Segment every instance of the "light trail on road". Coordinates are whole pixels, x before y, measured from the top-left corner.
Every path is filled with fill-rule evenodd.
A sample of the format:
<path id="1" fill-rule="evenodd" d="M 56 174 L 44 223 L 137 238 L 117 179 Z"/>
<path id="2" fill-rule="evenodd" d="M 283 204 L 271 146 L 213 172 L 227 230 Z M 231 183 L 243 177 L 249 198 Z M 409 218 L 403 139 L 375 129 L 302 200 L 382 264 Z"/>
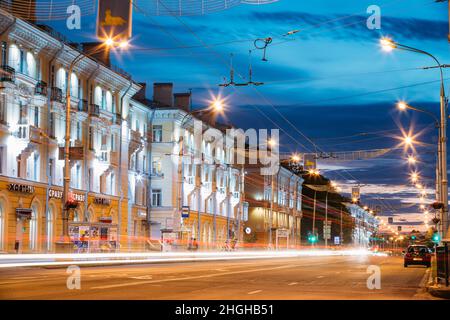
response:
<path id="1" fill-rule="evenodd" d="M 164 263 L 185 262 L 231 260 L 262 259 L 303 257 L 322 256 L 355 256 L 378 255 L 385 255 L 382 253 L 375 253 L 362 249 L 351 249 L 347 250 L 304 250 L 282 251 L 252 251 L 230 252 L 200 252 L 196 253 L 182 252 L 178 252 L 148 253 L 144 252 L 128 253 L 95 253 L 73 254 L 9 254 L 0 256 L 0 268 L 29 267 L 51 266 L 82 265 L 132 264 L 153 263 Z"/>

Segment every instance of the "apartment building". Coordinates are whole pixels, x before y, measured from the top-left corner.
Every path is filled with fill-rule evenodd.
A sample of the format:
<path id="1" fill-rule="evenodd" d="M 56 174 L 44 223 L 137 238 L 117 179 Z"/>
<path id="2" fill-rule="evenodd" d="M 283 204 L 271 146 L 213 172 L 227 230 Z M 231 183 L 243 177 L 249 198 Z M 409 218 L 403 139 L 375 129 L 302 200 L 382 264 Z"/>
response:
<path id="1" fill-rule="evenodd" d="M 253 245 L 260 246 L 271 245 L 274 247 L 278 244 L 278 248 L 283 248 L 300 245 L 301 235 L 302 203 L 302 190 L 303 178 L 291 171 L 286 167 L 280 166 L 278 171 L 272 175 L 261 175 L 260 169 L 260 165 L 246 166 L 245 193 L 245 198 L 249 205 L 248 212 L 248 220 L 245 224 L 245 241 L 249 246 Z"/>
<path id="2" fill-rule="evenodd" d="M 202 117 L 200 113 L 192 112 L 190 108 L 190 93 L 172 94 L 173 85 L 169 83 L 155 83 L 154 88 L 154 98 L 155 108 L 152 113 L 151 168 L 151 198 L 150 222 L 152 226 L 152 238 L 166 237 L 179 240 L 183 244 L 195 238 L 203 247 L 215 248 L 222 245 L 228 239 L 240 239 L 242 235 L 242 223 L 246 218 L 246 206 L 243 197 L 244 187 L 243 183 L 244 175 L 243 166 L 231 163 L 231 156 L 234 151 L 232 147 L 227 148 L 226 145 L 232 145 L 233 137 L 228 134 L 225 126 L 213 122 L 211 116 Z M 194 136 L 194 122 L 199 122 L 203 134 Z"/>
<path id="3" fill-rule="evenodd" d="M 71 91 L 70 110 L 71 117 L 70 196 L 78 203 L 69 216 L 69 233 L 72 241 L 82 250 L 98 250 L 104 244 L 112 250 L 131 246 L 129 240 L 130 236 L 141 236 L 143 223 L 139 222 L 146 216 L 145 178 L 140 183 L 141 174 L 147 170 L 146 163 L 148 119 L 147 106 L 132 102 L 132 98 L 141 87 L 126 74 L 99 60 L 84 56 L 75 66 L 72 74 L 68 75 L 70 62 L 83 53 L 83 47 L 71 44 L 49 28 L 35 26 L 0 9 L 0 209 L 0 251 L 15 252 L 52 252 L 62 233 L 62 193 L 64 164 L 61 148 L 64 144 L 66 116 L 65 95 L 68 85 Z"/>
<path id="4" fill-rule="evenodd" d="M 354 226 L 352 238 L 354 244 L 362 247 L 366 247 L 370 244 L 370 239 L 378 230 L 379 226 L 379 222 L 377 218 L 367 210 L 361 207 L 357 204 L 353 204 L 347 203 L 346 206 L 354 220 Z"/>

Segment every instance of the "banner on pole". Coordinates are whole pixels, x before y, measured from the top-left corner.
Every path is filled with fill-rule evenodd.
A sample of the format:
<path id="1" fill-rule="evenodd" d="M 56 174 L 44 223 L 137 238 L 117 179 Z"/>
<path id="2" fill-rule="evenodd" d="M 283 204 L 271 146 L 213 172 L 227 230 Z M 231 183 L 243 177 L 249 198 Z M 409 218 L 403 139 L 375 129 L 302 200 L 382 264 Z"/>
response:
<path id="1" fill-rule="evenodd" d="M 110 39 L 116 42 L 126 41 L 131 37 L 132 31 L 132 0 L 99 0 L 98 4 L 97 27 L 97 37 L 102 40 Z"/>

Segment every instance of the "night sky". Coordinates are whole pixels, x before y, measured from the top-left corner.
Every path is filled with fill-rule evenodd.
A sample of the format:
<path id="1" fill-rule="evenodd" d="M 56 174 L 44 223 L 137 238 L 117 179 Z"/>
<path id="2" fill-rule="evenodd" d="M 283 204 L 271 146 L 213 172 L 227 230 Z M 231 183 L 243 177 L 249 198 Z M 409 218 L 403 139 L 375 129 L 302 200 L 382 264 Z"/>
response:
<path id="1" fill-rule="evenodd" d="M 116 53 L 113 63 L 129 72 L 138 82 L 173 82 L 176 93 L 193 89 L 194 106 L 203 107 L 212 95 L 220 95 L 227 100 L 227 119 L 239 128 L 279 128 L 281 132 L 281 149 L 286 152 L 347 151 L 399 147 L 378 159 L 349 162 L 320 162 L 319 167 L 324 175 L 334 180 L 348 193 L 353 185 L 361 183 L 362 200 L 364 204 L 383 207 L 382 216 L 393 216 L 406 232 L 412 228 L 424 230 L 423 216 L 418 207 L 418 191 L 407 182 L 410 170 L 404 158 L 413 150 L 405 152 L 399 144 L 402 130 L 413 133 L 419 143 L 415 149 L 420 160 L 417 168 L 425 179 L 423 183 L 427 185 L 429 202 L 433 197 L 436 142 L 437 133 L 431 118 L 425 115 L 397 111 L 394 104 L 399 100 L 406 100 L 411 104 L 438 113 L 439 107 L 439 75 L 437 69 L 421 71 L 420 67 L 434 65 L 432 60 L 422 55 L 401 51 L 383 52 L 377 43 L 381 36 L 389 36 L 401 43 L 431 52 L 443 63 L 450 63 L 449 44 L 447 40 L 448 24 L 447 3 L 436 3 L 432 0 L 393 1 L 359 0 L 318 0 L 312 1 L 284 0 L 264 5 L 242 5 L 208 15 L 192 17 L 165 17 L 152 15 L 147 0 L 136 1 L 134 16 L 132 47 L 125 53 Z M 91 41 L 95 35 L 95 15 L 87 15 L 82 17 L 82 29 L 69 31 L 63 22 L 51 23 L 56 29 L 76 41 Z M 236 69 L 236 82 L 246 82 L 248 77 L 249 50 L 252 50 L 253 80 L 265 82 L 263 86 L 219 89 L 218 84 L 229 78 L 230 54 Z M 367 7 L 374 4 L 381 6 L 381 30 L 370 30 L 366 27 Z M 262 61 L 262 51 L 254 48 L 253 41 L 258 38 L 273 37 L 273 43 L 267 47 L 267 62 Z M 282 36 L 288 32 L 299 28 L 300 32 L 290 36 Z M 152 96 L 150 84 L 147 95 Z M 448 68 L 444 77 L 450 77 Z M 448 80 L 446 90 L 450 92 Z"/>

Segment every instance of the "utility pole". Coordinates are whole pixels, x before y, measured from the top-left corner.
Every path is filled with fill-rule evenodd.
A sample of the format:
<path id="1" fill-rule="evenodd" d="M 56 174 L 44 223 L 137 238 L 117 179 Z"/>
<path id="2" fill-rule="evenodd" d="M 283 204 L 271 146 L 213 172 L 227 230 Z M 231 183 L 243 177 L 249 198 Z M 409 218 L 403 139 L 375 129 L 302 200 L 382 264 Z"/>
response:
<path id="1" fill-rule="evenodd" d="M 324 233 L 325 243 L 325 248 L 329 247 L 328 246 L 328 190 L 326 193 L 325 210 L 325 225 L 324 232 L 325 230 L 327 231 L 325 235 Z M 331 227 L 330 229 L 330 236 L 331 234 Z"/>
<path id="2" fill-rule="evenodd" d="M 274 195 L 275 193 L 274 189 L 275 185 L 274 178 L 274 172 L 271 176 L 271 203 L 270 207 L 269 224 L 269 249 L 273 248 L 272 247 L 272 237 L 273 219 L 274 199 Z"/>
<path id="3" fill-rule="evenodd" d="M 314 238 L 316 236 L 315 233 L 315 224 L 316 208 L 316 195 L 317 191 L 315 190 L 314 191 L 313 211 L 313 215 L 312 230 Z M 312 242 L 313 247 L 314 246 L 314 242 Z"/>

